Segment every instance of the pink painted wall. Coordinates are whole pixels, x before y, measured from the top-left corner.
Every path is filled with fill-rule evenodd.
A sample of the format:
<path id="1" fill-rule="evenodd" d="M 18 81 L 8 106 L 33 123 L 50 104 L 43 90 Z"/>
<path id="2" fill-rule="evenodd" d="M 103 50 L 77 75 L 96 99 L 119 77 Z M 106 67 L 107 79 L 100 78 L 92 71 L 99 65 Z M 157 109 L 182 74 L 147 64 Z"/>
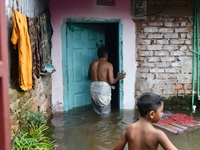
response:
<path id="1" fill-rule="evenodd" d="M 49 5 L 51 13 L 51 20 L 54 32 L 52 39 L 53 44 L 52 53 L 52 58 L 53 64 L 56 68 L 56 72 L 52 74 L 52 80 L 53 78 L 52 85 L 52 100 L 54 111 L 62 111 L 63 107 L 63 97 L 62 62 L 62 52 L 61 31 L 61 27 L 63 23 L 66 18 L 83 18 L 98 19 L 96 18 L 103 19 L 120 19 L 123 26 L 123 61 L 124 71 L 128 74 L 124 80 L 124 94 L 123 105 L 124 109 L 133 109 L 135 105 L 134 90 L 135 92 L 135 83 L 136 63 L 135 56 L 136 58 L 135 45 L 135 24 L 131 18 L 131 5 L 130 0 L 116 0 L 115 5 L 113 6 L 104 6 L 96 5 L 96 0 L 49 0 Z"/>

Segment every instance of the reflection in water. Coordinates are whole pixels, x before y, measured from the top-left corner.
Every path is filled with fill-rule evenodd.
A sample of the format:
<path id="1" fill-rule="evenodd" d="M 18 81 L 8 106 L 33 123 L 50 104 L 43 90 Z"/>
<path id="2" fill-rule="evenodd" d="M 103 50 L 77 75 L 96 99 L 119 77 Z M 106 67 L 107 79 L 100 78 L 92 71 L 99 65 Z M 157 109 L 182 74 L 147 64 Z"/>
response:
<path id="1" fill-rule="evenodd" d="M 83 107 L 76 108 L 64 113 L 58 113 L 54 114 L 52 121 L 52 127 L 53 133 L 52 137 L 57 141 L 58 146 L 57 150 L 111 150 L 114 146 L 118 140 L 121 134 L 122 130 L 126 125 L 136 121 L 138 115 L 137 111 L 135 112 L 132 110 L 127 110 L 113 111 L 112 114 L 104 116 L 97 115 L 90 106 L 85 106 Z M 199 149 L 200 143 L 200 129 L 195 129 L 195 130 L 175 135 L 175 134 L 165 131 L 167 135 L 177 148 L 181 150 L 195 150 Z M 195 114 L 192 114 L 194 118 L 200 120 L 200 114 L 198 109 Z M 189 114 L 191 113 L 186 111 L 182 112 L 178 112 L 181 113 Z M 158 150 L 163 150 L 160 146 Z M 124 149 L 127 150 L 127 147 Z"/>

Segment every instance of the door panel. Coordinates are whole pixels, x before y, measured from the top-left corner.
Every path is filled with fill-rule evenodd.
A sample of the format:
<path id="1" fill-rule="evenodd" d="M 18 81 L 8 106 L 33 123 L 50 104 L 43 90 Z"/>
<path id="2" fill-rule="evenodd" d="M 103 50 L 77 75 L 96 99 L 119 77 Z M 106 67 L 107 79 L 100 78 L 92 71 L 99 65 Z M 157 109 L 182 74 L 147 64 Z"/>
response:
<path id="1" fill-rule="evenodd" d="M 90 81 L 88 77 L 88 69 L 91 62 L 97 59 L 97 49 L 99 45 L 104 45 L 105 41 L 104 28 L 104 26 L 99 24 L 79 23 L 68 23 L 67 26 L 67 76 L 68 76 L 66 85 L 68 90 L 68 99 L 65 99 L 65 101 L 68 100 L 68 104 L 69 109 L 80 106 L 91 104 L 90 91 Z"/>

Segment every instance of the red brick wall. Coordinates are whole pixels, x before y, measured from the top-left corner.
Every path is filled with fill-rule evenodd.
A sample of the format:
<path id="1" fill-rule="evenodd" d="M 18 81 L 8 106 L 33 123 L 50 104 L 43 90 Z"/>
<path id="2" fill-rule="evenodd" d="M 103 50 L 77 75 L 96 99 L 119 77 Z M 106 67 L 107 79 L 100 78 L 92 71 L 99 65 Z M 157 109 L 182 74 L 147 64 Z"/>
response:
<path id="1" fill-rule="evenodd" d="M 159 15 L 155 16 L 150 16 L 143 20 L 134 20 L 136 24 L 136 38 L 137 59 L 138 67 L 137 65 L 136 84 L 136 98 L 142 93 L 147 91 L 151 91 L 161 95 L 165 97 L 187 95 L 191 95 L 192 71 L 192 60 L 193 30 L 193 22 L 192 17 L 176 17 L 170 16 Z"/>

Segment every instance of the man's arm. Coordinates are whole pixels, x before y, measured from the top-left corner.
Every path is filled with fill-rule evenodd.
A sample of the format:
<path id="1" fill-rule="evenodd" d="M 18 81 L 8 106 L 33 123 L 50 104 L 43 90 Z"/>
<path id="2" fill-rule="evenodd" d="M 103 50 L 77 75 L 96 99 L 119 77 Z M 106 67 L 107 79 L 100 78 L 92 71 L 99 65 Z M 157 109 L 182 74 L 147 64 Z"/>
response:
<path id="1" fill-rule="evenodd" d="M 162 146 L 164 150 L 178 150 L 172 143 L 168 138 L 164 132 L 160 130 L 159 129 L 159 133 L 157 137 L 158 137 L 158 141 L 161 146 Z"/>
<path id="2" fill-rule="evenodd" d="M 117 73 L 117 77 L 115 78 L 114 79 L 113 68 L 112 64 L 109 64 L 108 69 L 108 80 L 109 84 L 114 84 L 119 80 L 123 78 L 125 78 L 126 74 L 127 73 Z"/>
<path id="3" fill-rule="evenodd" d="M 125 146 L 127 141 L 126 137 L 126 133 L 125 129 L 124 129 L 120 138 L 118 142 L 114 148 L 113 150 L 123 150 Z"/>

